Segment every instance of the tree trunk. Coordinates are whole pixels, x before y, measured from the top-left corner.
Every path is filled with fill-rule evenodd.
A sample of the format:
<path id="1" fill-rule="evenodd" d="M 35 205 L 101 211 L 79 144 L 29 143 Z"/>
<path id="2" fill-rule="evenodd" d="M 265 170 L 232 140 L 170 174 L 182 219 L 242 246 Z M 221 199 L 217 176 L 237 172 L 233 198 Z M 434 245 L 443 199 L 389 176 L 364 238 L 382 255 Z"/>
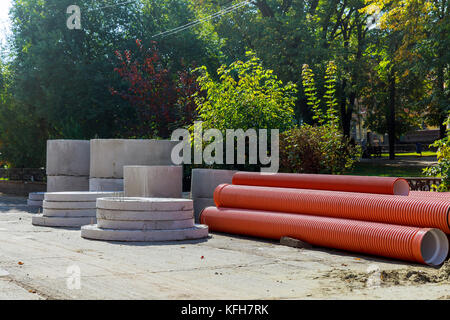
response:
<path id="1" fill-rule="evenodd" d="M 395 76 L 395 72 L 392 68 L 389 78 L 389 89 L 388 116 L 387 120 L 389 144 L 389 159 L 394 160 L 395 158 L 395 143 L 396 137 L 395 132 L 396 134 L 395 121 L 395 98 L 396 93 Z"/>
<path id="2" fill-rule="evenodd" d="M 444 72 L 444 68 L 441 66 L 439 66 L 437 72 L 438 89 L 439 95 L 439 107 L 438 105 L 440 115 L 439 120 L 439 128 L 440 130 L 439 135 L 440 139 L 443 139 L 446 135 L 446 126 L 442 123 L 447 119 L 447 115 L 445 110 L 442 110 L 443 101 L 445 101 L 445 91 Z"/>

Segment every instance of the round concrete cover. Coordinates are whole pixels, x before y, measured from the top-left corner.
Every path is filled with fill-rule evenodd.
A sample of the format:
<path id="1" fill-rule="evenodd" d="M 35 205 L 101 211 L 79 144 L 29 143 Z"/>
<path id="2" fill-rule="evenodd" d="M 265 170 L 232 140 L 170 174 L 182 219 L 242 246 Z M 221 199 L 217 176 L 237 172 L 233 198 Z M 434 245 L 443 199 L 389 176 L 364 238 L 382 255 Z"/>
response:
<path id="1" fill-rule="evenodd" d="M 44 200 L 43 202 L 43 206 L 44 208 L 53 209 L 95 209 L 96 207 L 96 202 L 94 201 L 90 201 L 80 202 L 82 201 L 77 202 L 63 201 L 59 202 L 55 201 L 50 201 Z"/>
<path id="2" fill-rule="evenodd" d="M 81 236 L 84 238 L 108 241 L 174 241 L 204 238 L 208 236 L 208 226 L 204 225 L 196 225 L 192 228 L 168 230 L 127 230 L 105 229 L 98 228 L 98 225 L 86 225 L 81 228 Z"/>
<path id="3" fill-rule="evenodd" d="M 111 220 L 97 219 L 97 226 L 102 229 L 109 229 L 132 230 L 164 230 L 179 229 L 192 228 L 194 225 L 194 220 L 192 217 L 191 219 L 181 220 L 173 220 L 141 221 L 131 221 Z"/>
<path id="4" fill-rule="evenodd" d="M 41 214 L 40 215 L 36 215 L 32 217 L 32 224 L 37 226 L 60 227 L 80 227 L 84 225 L 89 225 L 92 223 L 96 223 L 96 217 L 73 217 L 69 218 L 65 217 L 46 217 Z"/>
<path id="5" fill-rule="evenodd" d="M 96 217 L 96 209 L 52 209 L 44 208 L 42 214 L 47 217 Z"/>
<path id="6" fill-rule="evenodd" d="M 79 202 L 94 201 L 98 198 L 103 197 L 118 197 L 123 196 L 123 192 L 106 192 L 108 191 L 101 192 L 79 191 L 72 191 L 68 192 L 49 192 L 45 193 L 45 201 L 53 201 L 62 202 L 60 201 L 69 202 Z"/>
<path id="7" fill-rule="evenodd" d="M 152 198 L 130 197 L 118 197 L 114 198 L 97 198 L 97 208 L 104 209 L 118 210 L 137 211 L 174 211 L 193 210 L 193 201 L 188 199 L 174 198 Z"/>
<path id="8" fill-rule="evenodd" d="M 173 211 L 131 211 L 117 210 L 103 209 L 97 208 L 97 218 L 107 220 L 135 221 L 156 221 L 161 220 L 165 221 L 170 220 L 180 220 L 191 219 L 194 217 L 193 210 Z"/>

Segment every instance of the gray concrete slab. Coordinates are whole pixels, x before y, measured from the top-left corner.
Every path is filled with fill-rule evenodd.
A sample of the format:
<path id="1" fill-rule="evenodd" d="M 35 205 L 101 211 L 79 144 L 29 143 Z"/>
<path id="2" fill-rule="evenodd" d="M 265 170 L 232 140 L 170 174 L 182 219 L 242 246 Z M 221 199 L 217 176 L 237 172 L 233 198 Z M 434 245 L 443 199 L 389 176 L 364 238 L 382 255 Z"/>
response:
<path id="1" fill-rule="evenodd" d="M 140 229 L 136 230 L 132 229 L 106 229 L 100 228 L 96 225 L 86 225 L 81 228 L 81 235 L 83 238 L 96 240 L 111 241 L 144 242 L 164 242 L 178 240 L 180 241 L 206 238 L 208 235 L 208 227 L 205 225 L 196 225 L 190 228 L 176 229 Z"/>
<path id="2" fill-rule="evenodd" d="M 211 206 L 216 206 L 213 198 L 193 198 L 194 211 L 195 221 L 198 222 L 200 221 L 200 214 L 204 208 Z"/>
<path id="3" fill-rule="evenodd" d="M 89 176 L 47 176 L 47 192 L 53 192 L 76 191 L 89 191 Z"/>
<path id="4" fill-rule="evenodd" d="M 152 197 L 175 198 L 182 198 L 183 166 L 124 166 L 124 192 L 126 197 Z"/>
<path id="5" fill-rule="evenodd" d="M 89 178 L 89 190 L 92 191 L 114 191 L 123 192 L 124 188 L 124 179 L 102 178 Z"/>
<path id="6" fill-rule="evenodd" d="M 92 139 L 90 145 L 91 158 L 90 161 L 90 178 L 108 178 L 123 179 L 123 166 L 128 165 L 172 165 L 171 154 L 173 147 L 179 143 L 178 141 L 160 140 L 130 139 Z"/>
<path id="7" fill-rule="evenodd" d="M 89 176 L 90 156 L 90 144 L 89 140 L 47 140 L 46 174 L 52 176 Z"/>
<path id="8" fill-rule="evenodd" d="M 213 198 L 213 194 L 216 187 L 221 184 L 226 183 L 231 184 L 233 175 L 238 171 L 231 170 L 209 169 L 192 169 L 191 189 L 192 197 L 195 198 Z"/>
<path id="9" fill-rule="evenodd" d="M 26 205 L 26 198 L 0 196 L 0 271 L 0 299 L 255 299 L 449 299 L 450 281 L 445 279 L 449 265 L 437 269 L 420 265 L 320 248 L 308 250 L 283 246 L 276 242 L 214 233 L 207 239 L 202 240 L 162 243 L 129 243 L 93 241 L 80 238 L 80 230 L 72 229 L 36 227 L 31 224 L 31 210 Z M 379 285 L 370 285 L 370 279 L 376 279 L 373 269 L 384 274 Z M 434 282 L 423 280 L 427 277 L 406 277 L 406 273 L 436 277 Z M 76 286 L 79 274 L 80 286 Z"/>

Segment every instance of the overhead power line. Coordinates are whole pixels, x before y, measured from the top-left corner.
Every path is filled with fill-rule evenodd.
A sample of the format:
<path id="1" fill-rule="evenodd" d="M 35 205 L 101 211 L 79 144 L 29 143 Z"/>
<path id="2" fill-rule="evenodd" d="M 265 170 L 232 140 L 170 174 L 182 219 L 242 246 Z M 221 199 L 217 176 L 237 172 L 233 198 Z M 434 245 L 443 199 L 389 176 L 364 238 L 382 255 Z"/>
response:
<path id="1" fill-rule="evenodd" d="M 210 20 L 224 15 L 232 12 L 236 10 L 249 4 L 250 4 L 250 1 L 246 0 L 248 1 L 243 1 L 229 7 L 222 9 L 215 13 L 204 18 L 199 19 L 181 26 L 177 27 L 173 29 L 162 32 L 152 36 L 152 38 L 159 37 L 166 37 L 191 28 L 197 25 Z"/>
<path id="2" fill-rule="evenodd" d="M 232 12 L 247 5 L 251 3 L 251 0 L 246 0 L 220 10 L 215 13 L 203 18 L 193 21 L 181 26 L 153 35 L 151 38 L 162 37 L 162 38 L 184 31 L 198 25 L 202 23 L 222 16 Z M 135 2 L 139 0 L 129 0 L 131 1 L 126 1 L 119 3 L 108 5 L 101 7 L 93 9 L 98 10 L 116 7 L 133 3 L 137 3 Z"/>

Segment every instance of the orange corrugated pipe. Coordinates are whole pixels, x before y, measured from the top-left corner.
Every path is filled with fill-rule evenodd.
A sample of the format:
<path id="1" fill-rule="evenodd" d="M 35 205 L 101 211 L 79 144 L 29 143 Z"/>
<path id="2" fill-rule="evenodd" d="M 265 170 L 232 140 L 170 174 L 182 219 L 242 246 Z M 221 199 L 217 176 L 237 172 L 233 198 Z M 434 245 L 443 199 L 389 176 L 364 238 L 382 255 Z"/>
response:
<path id="1" fill-rule="evenodd" d="M 300 239 L 314 245 L 339 249 L 417 262 L 430 265 L 440 265 L 447 257 L 449 245 L 446 235 L 438 229 L 413 227 L 354 220 L 285 213 L 226 208 L 207 207 L 202 212 L 200 218 L 201 223 L 208 225 L 210 231 L 214 231 L 258 237 L 273 239 L 277 240 L 284 236 Z"/>
<path id="2" fill-rule="evenodd" d="M 421 198 L 425 198 L 440 199 L 450 201 L 450 192 L 439 192 L 419 191 L 411 191 L 409 195 L 410 197 Z"/>
<path id="3" fill-rule="evenodd" d="M 215 189 L 214 196 L 215 204 L 219 207 L 237 208 L 259 210 L 306 214 L 386 223 L 419 227 L 438 228 L 446 233 L 450 233 L 450 203 L 445 201 L 430 199 L 388 195 L 341 192 L 318 190 L 284 188 L 262 187 L 222 184 Z"/>
<path id="4" fill-rule="evenodd" d="M 313 174 L 296 174 L 286 173 L 268 174 L 253 172 L 238 172 L 233 175 L 232 183 L 236 185 L 245 185 L 290 188 L 325 190 L 353 192 L 399 195 L 408 195 L 410 189 L 409 184 L 404 178 L 386 177 L 347 176 L 337 175 Z"/>

